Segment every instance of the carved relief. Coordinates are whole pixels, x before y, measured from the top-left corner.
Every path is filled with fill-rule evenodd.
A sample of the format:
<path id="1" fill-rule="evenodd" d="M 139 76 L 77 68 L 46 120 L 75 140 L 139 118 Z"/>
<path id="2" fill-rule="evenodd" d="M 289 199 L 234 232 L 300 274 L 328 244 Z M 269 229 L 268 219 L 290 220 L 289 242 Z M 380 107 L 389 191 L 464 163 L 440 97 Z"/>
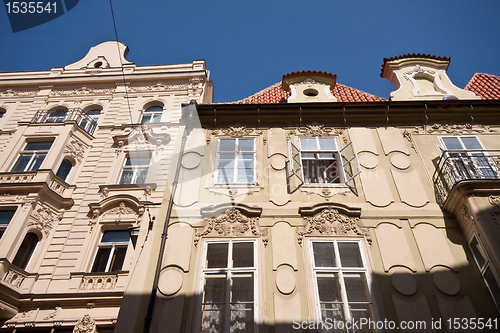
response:
<path id="1" fill-rule="evenodd" d="M 57 214 L 52 211 L 48 208 L 44 207 L 38 204 L 34 211 L 31 215 L 27 225 L 28 227 L 35 226 L 39 230 L 44 233 L 48 236 L 54 225 L 56 223 L 62 218 L 62 214 Z"/>
<path id="2" fill-rule="evenodd" d="M 211 134 L 215 136 L 229 136 L 235 138 L 241 138 L 247 136 L 259 136 L 263 134 L 263 131 L 255 128 L 248 128 L 244 126 L 239 126 L 239 124 L 234 125 L 236 126 L 229 126 L 228 128 L 224 128 L 218 129 L 212 131 Z"/>
<path id="3" fill-rule="evenodd" d="M 344 129 L 339 128 L 325 127 L 324 125 L 314 122 L 310 125 L 306 125 L 306 127 L 300 127 L 292 130 L 287 133 L 287 140 L 291 140 L 292 135 L 298 136 L 319 137 L 335 136 L 339 137 L 344 144 L 348 143 L 347 137 L 344 132 Z"/>
<path id="4" fill-rule="evenodd" d="M 143 212 L 139 211 L 139 215 L 135 210 L 130 207 L 126 205 L 126 203 L 122 201 L 118 206 L 106 211 L 100 216 L 100 220 L 106 220 L 110 221 L 111 220 L 115 222 L 119 222 L 128 220 L 129 221 L 131 220 L 138 221 Z M 94 215 L 98 215 L 99 211 L 95 212 L 94 210 Z"/>
<path id="5" fill-rule="evenodd" d="M 12 174 L 0 176 L 0 183 L 12 183 L 31 182 L 35 176 L 34 172 L 33 174 L 26 174 L 28 175 L 22 174 Z"/>
<path id="6" fill-rule="evenodd" d="M 459 219 L 460 225 L 459 223 L 460 230 L 461 228 L 464 232 L 465 233 L 472 227 L 473 223 L 473 216 L 469 214 L 467 206 L 463 205 L 461 209 L 461 219 Z"/>
<path id="7" fill-rule="evenodd" d="M 255 236 L 260 237 L 266 246 L 268 242 L 268 228 L 260 228 L 258 225 L 259 218 L 255 217 L 251 218 L 244 215 L 236 208 L 232 208 L 215 217 L 207 219 L 205 219 L 206 226 L 203 231 L 196 231 L 194 243 L 197 245 L 201 237 L 206 236 L 232 237 Z"/>
<path id="8" fill-rule="evenodd" d="M 87 147 L 86 145 L 81 142 L 77 140 L 73 139 L 66 147 L 64 153 L 72 157 L 80 163 L 82 160 L 84 156 L 85 151 Z"/>
<path id="9" fill-rule="evenodd" d="M 43 320 L 51 320 L 55 319 L 55 318 L 60 310 L 63 308 L 59 307 L 55 307 L 55 310 L 47 315 L 47 316 L 44 317 Z"/>
<path id="10" fill-rule="evenodd" d="M 500 195 L 490 195 L 488 199 L 491 205 L 495 206 L 495 211 L 493 211 L 490 213 L 494 221 L 497 226 L 500 226 Z"/>
<path id="11" fill-rule="evenodd" d="M 82 319 L 78 320 L 73 330 L 73 333 L 95 333 L 96 331 L 96 324 L 94 320 L 92 320 L 89 314 L 85 314 Z"/>
<path id="12" fill-rule="evenodd" d="M 11 195 L 7 193 L 4 193 L 0 198 L 0 203 L 7 203 L 5 202 L 13 203 L 17 203 L 17 202 L 21 203 L 25 203 L 27 199 L 27 196 L 17 195 Z"/>
<path id="13" fill-rule="evenodd" d="M 416 152 L 418 152 L 416 146 L 416 145 L 410 132 L 409 132 L 405 129 L 403 133 L 403 137 L 408 140 L 411 145 L 411 148 Z"/>
<path id="14" fill-rule="evenodd" d="M 303 217 L 306 222 L 305 227 L 297 227 L 298 242 L 301 246 L 304 235 L 308 235 L 335 236 L 364 236 L 371 246 L 372 239 L 369 235 L 369 229 L 359 227 L 358 225 L 359 217 L 352 218 L 340 213 L 335 208 L 326 208 L 312 217 Z"/>
<path id="15" fill-rule="evenodd" d="M 443 134 L 454 135 L 473 134 L 490 133 L 494 133 L 498 131 L 492 129 L 488 126 L 468 124 L 455 124 L 452 122 L 446 123 L 436 123 L 432 125 L 416 127 L 413 134 Z"/>
<path id="16" fill-rule="evenodd" d="M 28 97 L 36 95 L 38 92 L 38 90 L 25 91 L 9 89 L 5 89 L 7 90 L 0 91 L 0 98 L 19 97 Z"/>
<path id="17" fill-rule="evenodd" d="M 13 270 L 9 270 L 9 271 L 6 275 L 3 280 L 3 282 L 15 288 L 20 288 L 23 282 L 26 277 L 17 272 Z"/>
<path id="18" fill-rule="evenodd" d="M 115 288 L 118 277 L 117 275 L 109 276 L 89 276 L 83 277 L 82 282 L 80 286 L 80 290 L 85 291 L 93 291 L 112 290 Z"/>
<path id="19" fill-rule="evenodd" d="M 412 70 L 404 72 L 404 75 L 405 79 L 410 80 L 410 77 L 418 73 L 423 73 L 428 74 L 433 76 L 436 72 L 435 71 L 427 70 L 422 68 L 417 64 Z"/>
<path id="20" fill-rule="evenodd" d="M 189 89 L 190 85 L 185 81 L 175 81 L 171 82 L 157 82 L 142 86 L 131 86 L 130 89 L 132 92 L 136 92 L 159 91 L 183 90 Z"/>
<path id="21" fill-rule="evenodd" d="M 50 94 L 50 96 L 63 96 L 76 95 L 80 96 L 95 95 L 100 95 L 111 94 L 116 90 L 113 88 L 102 88 L 82 86 L 80 87 L 75 89 L 57 90 L 52 90 Z"/>
<path id="22" fill-rule="evenodd" d="M 50 188 L 57 193 L 61 195 L 63 194 L 67 187 L 59 180 L 57 179 L 55 179 L 50 183 L 49 188 Z"/>
<path id="23" fill-rule="evenodd" d="M 116 153 L 117 154 L 121 153 L 123 149 L 124 145 L 128 145 L 129 147 L 137 150 L 142 149 L 154 148 L 159 149 L 170 142 L 171 138 L 168 133 L 155 133 L 152 128 L 145 125 L 140 126 L 136 127 L 127 134 L 114 137 L 115 142 L 117 146 Z"/>

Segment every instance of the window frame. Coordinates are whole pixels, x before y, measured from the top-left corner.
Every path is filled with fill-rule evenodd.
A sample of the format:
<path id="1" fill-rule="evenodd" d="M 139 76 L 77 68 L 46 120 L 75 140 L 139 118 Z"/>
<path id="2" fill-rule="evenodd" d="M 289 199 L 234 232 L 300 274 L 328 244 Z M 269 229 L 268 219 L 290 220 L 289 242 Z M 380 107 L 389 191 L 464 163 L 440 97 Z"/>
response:
<path id="1" fill-rule="evenodd" d="M 333 186 L 344 185 L 346 182 L 346 177 L 343 166 L 342 155 L 341 157 L 338 141 L 336 137 L 325 137 L 313 136 L 315 137 L 307 136 L 303 137 L 298 137 L 301 166 L 302 173 L 305 185 L 310 186 Z M 320 159 L 319 154 L 327 154 L 332 152 L 335 161 L 338 172 L 337 178 L 339 182 L 325 182 L 327 183 L 319 182 L 307 182 L 304 161 L 314 161 L 329 160 L 331 159 L 321 158 Z M 335 144 L 335 150 L 321 150 L 320 139 L 329 139 L 334 140 Z M 302 144 L 302 139 L 315 139 L 316 143 L 316 150 L 307 150 L 303 149 Z M 302 154 L 313 154 L 318 155 L 318 157 L 312 158 L 304 158 Z M 326 167 L 329 168 L 333 163 Z"/>
<path id="2" fill-rule="evenodd" d="M 141 120 L 141 124 L 146 124 L 161 123 L 162 121 L 161 119 L 163 115 L 164 110 L 164 106 L 155 104 L 154 105 L 150 105 L 143 110 Z M 156 110 L 151 110 L 156 107 L 160 107 L 162 111 Z M 146 120 L 146 116 L 150 117 L 147 122 Z M 156 117 L 159 115 L 159 118 Z"/>
<path id="3" fill-rule="evenodd" d="M 140 152 L 131 151 L 127 153 L 123 162 L 120 173 L 118 185 L 127 185 L 144 184 L 148 182 L 148 175 L 151 169 L 153 155 L 150 151 Z M 149 162 L 147 166 L 144 164 L 133 164 L 133 156 L 139 160 L 149 156 Z M 124 172 L 131 170 L 132 172 L 132 178 L 131 182 L 127 183 L 123 183 Z M 141 175 L 141 171 L 146 170 L 146 176 L 143 183 L 137 183 L 137 178 Z M 127 163 L 130 159 L 130 165 L 127 165 Z"/>
<path id="4" fill-rule="evenodd" d="M 92 121 L 88 121 L 88 118 L 81 116 L 78 122 L 78 126 L 88 133 L 93 131 L 93 129 L 97 127 L 98 120 L 102 112 L 102 109 L 98 108 L 90 108 L 85 111 L 81 112 L 85 115 L 90 118 L 91 118 Z M 96 118 L 95 115 L 98 113 L 97 112 L 99 113 Z M 94 112 L 94 115 L 89 114 Z"/>
<path id="5" fill-rule="evenodd" d="M 1 240 L 11 222 L 12 222 L 16 214 L 17 210 L 17 208 L 7 207 L 0 207 L 0 211 L 3 212 L 7 211 L 12 212 L 13 212 L 8 223 L 0 223 L 0 240 Z"/>
<path id="6" fill-rule="evenodd" d="M 103 230 L 100 236 L 99 241 L 96 246 L 96 250 L 90 267 L 90 273 L 110 273 L 114 272 L 123 271 L 123 267 L 126 262 L 128 251 L 129 253 L 129 245 L 131 240 L 130 236 L 128 241 L 114 242 L 103 242 L 102 240 L 106 232 L 129 232 L 125 229 L 117 229 L 115 230 Z M 104 271 L 96 270 L 94 266 L 96 263 L 100 249 L 104 249 L 106 248 L 110 248 L 110 250 Z M 125 248 L 125 253 L 122 264 L 120 269 L 116 271 L 111 271 L 112 265 L 114 264 L 113 257 L 115 252 L 117 248 Z"/>
<path id="7" fill-rule="evenodd" d="M 45 123 L 64 123 L 65 120 L 68 113 L 68 109 L 66 108 L 59 108 L 48 111 L 48 112 L 44 120 L 42 121 Z M 54 115 L 58 113 L 64 113 L 61 115 Z"/>
<path id="8" fill-rule="evenodd" d="M 318 238 L 311 238 L 307 237 L 307 244 L 308 258 L 310 262 L 310 269 L 308 270 L 311 275 L 310 286 L 313 294 L 314 306 L 314 316 L 319 320 L 323 320 L 321 312 L 321 302 L 319 296 L 319 292 L 317 278 L 317 274 L 330 274 L 334 273 L 338 276 L 338 280 L 340 291 L 341 301 L 332 303 L 342 304 L 343 311 L 342 314 L 344 318 L 341 320 L 345 322 L 353 319 L 349 306 L 349 304 L 366 304 L 372 320 L 377 319 L 377 314 L 376 303 L 373 296 L 371 270 L 365 244 L 364 239 L 345 237 L 347 238 L 330 238 L 326 239 Z M 345 285 L 344 273 L 363 273 L 366 279 L 364 279 L 368 301 L 362 302 L 349 302 Z M 338 243 L 357 243 L 363 267 L 341 267 L 340 255 L 338 247 Z M 314 252 L 313 243 L 333 243 L 336 263 L 336 267 L 316 267 Z"/>
<path id="9" fill-rule="evenodd" d="M 26 269 L 31 263 L 42 239 L 41 239 L 39 235 L 32 231 L 28 231 L 25 235 L 22 241 L 17 250 L 15 255 L 12 260 L 12 265 L 13 265 L 25 271 L 26 271 Z M 23 267 L 19 266 L 14 263 L 15 262 L 20 251 L 28 235 L 33 235 L 37 238 L 37 242 L 33 248 L 31 250 L 31 254 L 30 252 L 29 259 L 24 263 Z"/>
<path id="10" fill-rule="evenodd" d="M 36 165 L 35 157 L 38 155 L 44 155 L 40 163 L 40 167 L 41 167 L 51 148 L 55 140 L 48 141 L 28 141 L 20 152 L 18 157 L 11 168 L 10 172 L 32 172 L 36 171 L 41 168 L 33 169 L 33 166 Z M 48 149 L 40 150 L 25 150 L 30 144 L 39 143 L 50 143 L 50 147 Z M 30 159 L 26 164 L 23 170 L 14 170 L 14 169 L 22 157 L 27 155 L 31 155 Z"/>
<path id="11" fill-rule="evenodd" d="M 68 158 L 64 158 L 59 165 L 58 169 L 55 176 L 64 181 L 66 181 L 73 170 L 74 166 L 73 162 L 69 159 Z M 70 167 L 66 174 L 64 174 L 64 170 L 61 170 L 62 166 L 63 168 L 63 163 L 65 163 L 65 162 L 69 163 Z M 62 174 L 59 173 L 61 172 Z M 60 177 L 63 176 L 65 177 Z"/>
<path id="12" fill-rule="evenodd" d="M 231 309 L 229 305 L 231 304 L 231 276 L 234 274 L 240 274 L 249 273 L 253 274 L 253 332 L 258 333 L 259 307 L 260 302 L 259 281 L 259 275 L 258 246 L 259 243 L 257 239 L 242 238 L 240 239 L 211 239 L 203 241 L 203 245 L 200 274 L 198 279 L 199 283 L 197 294 L 200 295 L 197 308 L 198 311 L 195 331 L 202 331 L 203 320 L 204 288 L 207 275 L 220 274 L 225 274 L 226 278 L 225 313 L 225 320 L 223 332 L 226 332 L 230 325 L 230 317 Z M 253 267 L 228 267 L 232 265 L 232 251 L 234 243 L 252 243 L 253 247 Z M 227 262 L 226 267 L 214 268 L 210 268 L 206 267 L 207 261 L 208 248 L 210 244 L 228 244 Z M 240 303 L 244 305 L 249 303 Z"/>
<path id="13" fill-rule="evenodd" d="M 217 147 L 215 163 L 215 169 L 213 185 L 223 185 L 227 184 L 236 185 L 255 185 L 257 176 L 256 170 L 257 168 L 257 141 L 255 137 L 244 137 L 240 138 L 224 137 L 219 137 L 217 143 Z M 253 172 L 252 176 L 254 181 L 248 182 L 237 182 L 238 177 L 237 173 L 238 169 L 251 169 L 249 168 L 238 168 L 238 157 L 239 153 L 244 154 L 252 154 L 253 158 Z M 220 157 L 221 153 L 224 154 L 233 154 L 234 158 L 232 160 L 234 164 L 233 169 L 233 182 L 219 182 L 219 174 L 221 169 L 224 169 L 219 167 Z M 220 145 L 223 140 L 235 140 L 235 150 L 231 151 L 220 151 Z M 239 140 L 253 140 L 253 151 L 239 151 Z"/>

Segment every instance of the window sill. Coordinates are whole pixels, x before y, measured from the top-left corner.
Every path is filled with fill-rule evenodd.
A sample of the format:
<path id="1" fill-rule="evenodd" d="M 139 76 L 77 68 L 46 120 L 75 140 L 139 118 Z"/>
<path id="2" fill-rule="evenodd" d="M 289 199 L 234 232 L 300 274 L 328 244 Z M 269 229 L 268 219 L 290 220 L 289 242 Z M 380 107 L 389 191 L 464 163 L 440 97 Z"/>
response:
<path id="1" fill-rule="evenodd" d="M 314 194 L 327 198 L 337 195 L 346 195 L 351 192 L 349 187 L 344 183 L 329 184 L 309 183 L 305 183 L 298 189 L 302 192 L 309 195 Z"/>

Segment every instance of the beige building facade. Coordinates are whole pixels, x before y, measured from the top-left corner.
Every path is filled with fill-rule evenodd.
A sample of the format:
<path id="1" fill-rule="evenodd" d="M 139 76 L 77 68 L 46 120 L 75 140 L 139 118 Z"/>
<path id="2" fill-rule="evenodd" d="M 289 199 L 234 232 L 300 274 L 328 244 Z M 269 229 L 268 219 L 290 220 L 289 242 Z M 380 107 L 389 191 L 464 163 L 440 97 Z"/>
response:
<path id="1" fill-rule="evenodd" d="M 177 142 L 184 136 L 186 143 L 174 164 L 180 165 L 171 216 L 164 201 L 162 219 L 168 216 L 168 237 L 160 269 L 150 332 L 494 332 L 499 330 L 500 280 L 499 241 L 500 139 L 500 105 L 497 98 L 481 97 L 481 82 L 471 83 L 466 91 L 453 85 L 446 74 L 450 58 L 414 54 L 385 59 L 381 75 L 395 84 L 395 91 L 388 100 L 339 84 L 335 75 L 321 72 L 303 71 L 284 75 L 281 82 L 238 102 L 222 104 L 190 104 L 183 107 L 184 119 L 197 115 L 200 123 L 186 122 L 179 129 Z M 175 173 L 169 172 L 169 183 L 176 183 Z"/>
<path id="2" fill-rule="evenodd" d="M 83 59 L 63 67 L 55 67 L 48 71 L 0 73 L 0 285 L 0 332 L 112 332 L 121 317 L 131 330 L 139 331 L 143 326 L 134 314 L 145 312 L 151 291 L 163 224 L 158 218 L 177 139 L 181 115 L 181 104 L 194 100 L 200 103 L 210 103 L 212 97 L 211 84 L 204 60 L 197 60 L 187 64 L 171 65 L 138 66 L 125 58 L 129 48 L 119 42 L 106 42 L 91 48 Z"/>

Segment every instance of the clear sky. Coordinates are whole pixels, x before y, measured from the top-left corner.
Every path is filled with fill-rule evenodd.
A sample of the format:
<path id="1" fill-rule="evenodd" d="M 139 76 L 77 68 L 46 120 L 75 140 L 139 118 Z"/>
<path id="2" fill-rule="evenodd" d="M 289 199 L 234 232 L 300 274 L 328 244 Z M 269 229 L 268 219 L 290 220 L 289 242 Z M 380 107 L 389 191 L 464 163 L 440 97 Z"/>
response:
<path id="1" fill-rule="evenodd" d="M 112 0 L 119 39 L 130 48 L 127 59 L 141 65 L 188 63 L 196 59 L 205 59 L 214 84 L 214 102 L 227 102 L 244 98 L 281 80 L 282 75 L 293 71 L 316 70 L 337 74 L 337 82 L 386 98 L 393 89 L 389 81 L 379 76 L 383 58 L 409 53 L 423 53 L 452 57 L 448 74 L 454 84 L 462 88 L 476 71 L 500 76 L 500 0 L 347 0 L 250 0 L 195 0 L 173 1 L 145 0 L 141 1 Z M 109 0 L 81 0 L 71 11 L 52 21 L 24 31 L 13 33 L 9 24 L 5 6 L 0 11 L 0 71 L 48 70 L 52 67 L 61 67 L 83 58 L 90 47 L 115 38 Z"/>

